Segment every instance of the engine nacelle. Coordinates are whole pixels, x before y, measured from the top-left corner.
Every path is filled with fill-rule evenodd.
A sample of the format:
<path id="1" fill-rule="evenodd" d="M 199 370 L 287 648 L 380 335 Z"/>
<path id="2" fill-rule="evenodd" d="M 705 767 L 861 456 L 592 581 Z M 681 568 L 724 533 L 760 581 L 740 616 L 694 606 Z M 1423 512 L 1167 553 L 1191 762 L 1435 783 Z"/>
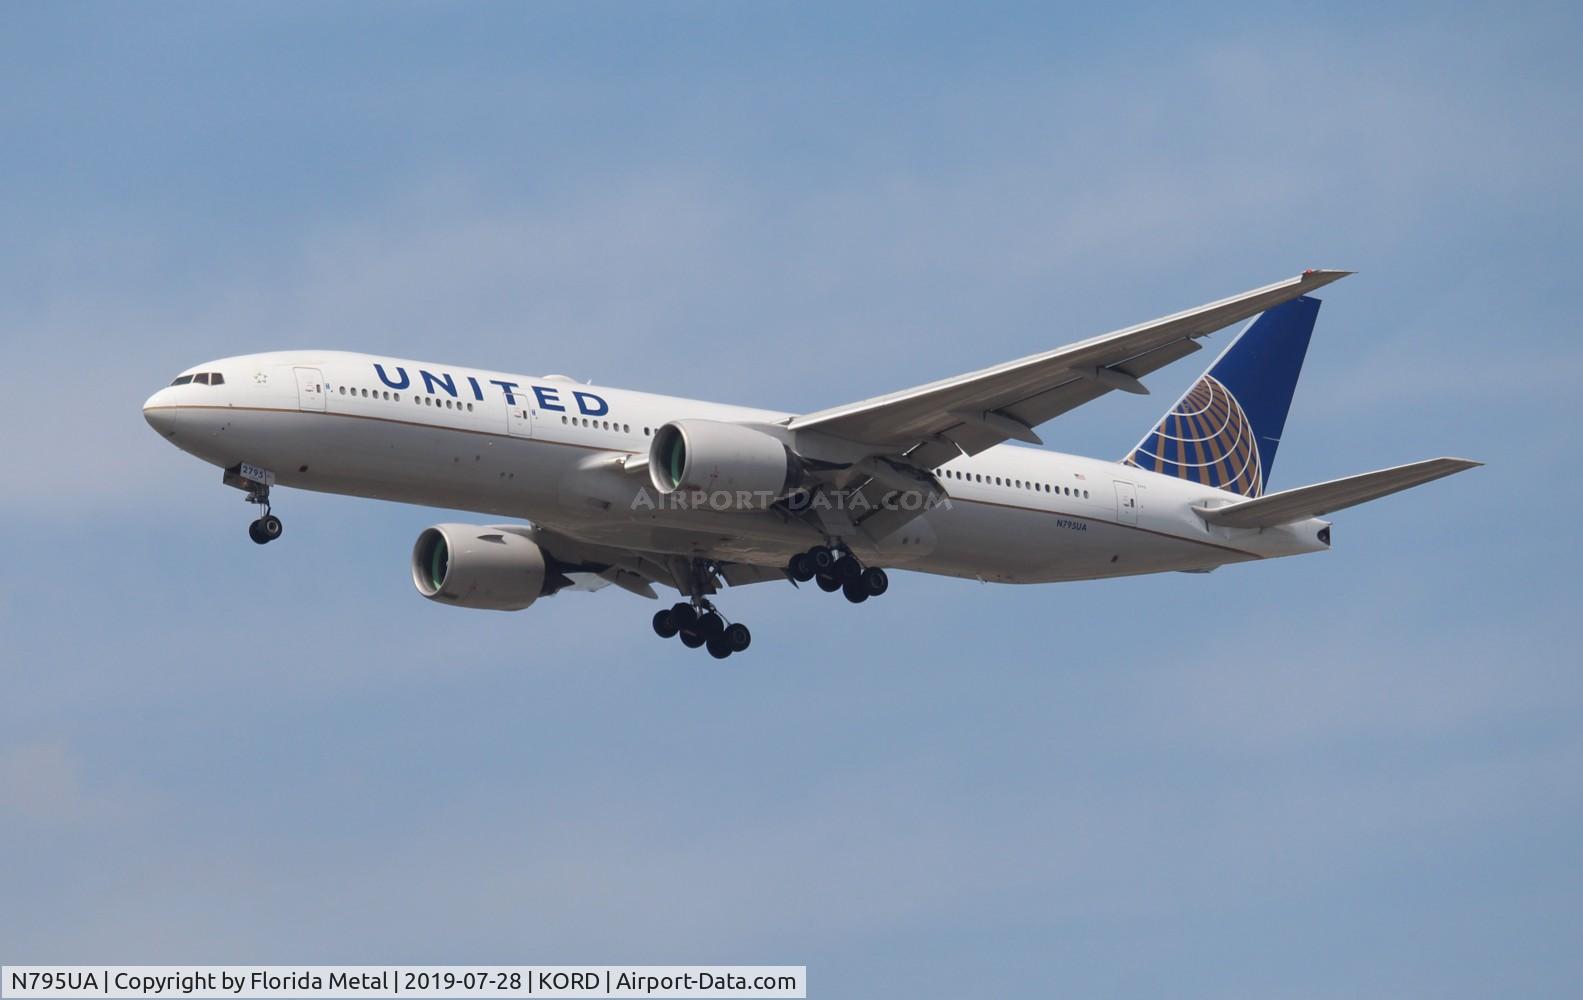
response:
<path id="1" fill-rule="evenodd" d="M 427 598 L 460 607 L 511 611 L 525 609 L 547 591 L 546 555 L 540 546 L 530 539 L 495 527 L 463 524 L 441 524 L 425 529 L 418 538 L 412 553 L 412 577 L 417 590 Z"/>
<path id="2" fill-rule="evenodd" d="M 652 486 L 663 495 L 691 492 L 700 493 L 699 504 L 715 510 L 761 510 L 789 492 L 799 479 L 799 468 L 796 458 L 780 440 L 762 431 L 737 424 L 705 420 L 681 420 L 668 423 L 656 430 L 649 452 L 649 469 Z"/>

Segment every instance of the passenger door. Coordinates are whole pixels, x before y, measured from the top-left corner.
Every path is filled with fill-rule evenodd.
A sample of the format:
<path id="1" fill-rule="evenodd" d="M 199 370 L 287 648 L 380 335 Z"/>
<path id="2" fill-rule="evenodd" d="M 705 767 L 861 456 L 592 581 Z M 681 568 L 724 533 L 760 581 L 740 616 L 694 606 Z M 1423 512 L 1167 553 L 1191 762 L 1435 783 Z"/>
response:
<path id="1" fill-rule="evenodd" d="M 532 437 L 533 414 L 529 402 L 524 396 L 517 395 L 514 402 L 508 402 L 508 433 L 513 436 Z"/>
<path id="2" fill-rule="evenodd" d="M 1116 491 L 1118 519 L 1119 523 L 1134 525 L 1138 524 L 1138 515 L 1136 491 L 1133 484 L 1121 481 L 1114 481 Z"/>
<path id="3" fill-rule="evenodd" d="M 296 377 L 300 409 L 304 411 L 324 411 L 326 407 L 326 398 L 321 371 L 316 368 L 298 367 L 294 369 Z"/>

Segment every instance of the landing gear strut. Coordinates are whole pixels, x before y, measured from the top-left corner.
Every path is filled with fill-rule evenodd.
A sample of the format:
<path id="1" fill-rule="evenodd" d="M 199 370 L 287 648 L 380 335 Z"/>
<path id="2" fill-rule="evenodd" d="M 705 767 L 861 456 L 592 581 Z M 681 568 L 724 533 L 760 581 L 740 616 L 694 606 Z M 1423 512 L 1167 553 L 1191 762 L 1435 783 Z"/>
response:
<path id="1" fill-rule="evenodd" d="M 814 581 L 821 590 L 832 593 L 839 590 L 851 603 L 861 603 L 872 597 L 877 597 L 888 591 L 888 577 L 884 570 L 876 567 L 866 567 L 844 546 L 839 552 L 822 545 L 791 557 L 786 568 L 787 575 L 797 582 Z"/>

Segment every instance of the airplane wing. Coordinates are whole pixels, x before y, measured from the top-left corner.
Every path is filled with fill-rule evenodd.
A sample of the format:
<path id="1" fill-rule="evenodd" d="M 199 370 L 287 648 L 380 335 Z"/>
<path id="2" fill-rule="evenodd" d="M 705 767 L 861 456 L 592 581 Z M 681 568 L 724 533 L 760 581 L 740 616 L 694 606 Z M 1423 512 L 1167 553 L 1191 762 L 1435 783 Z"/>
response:
<path id="1" fill-rule="evenodd" d="M 1167 317 L 971 373 L 793 418 L 788 426 L 795 431 L 817 432 L 873 446 L 875 454 L 904 456 L 913 467 L 931 468 L 963 453 L 973 455 L 1009 439 L 1041 443 L 1032 428 L 1114 389 L 1146 394 L 1140 378 L 1199 349 L 1197 339 L 1353 273 L 1339 270 L 1308 270 L 1299 276 Z"/>
<path id="2" fill-rule="evenodd" d="M 543 546 L 554 562 L 554 570 L 564 577 L 567 590 L 595 591 L 612 584 L 635 595 L 650 599 L 659 597 L 652 585 L 668 586 L 686 594 L 689 586 L 689 560 L 656 551 L 622 548 L 578 538 L 571 534 L 535 523 L 528 525 L 498 525 L 491 528 L 527 537 Z M 700 581 L 706 594 L 717 593 L 722 583 L 733 587 L 788 579 L 784 568 L 715 560 L 712 572 Z"/>
<path id="3" fill-rule="evenodd" d="M 1271 494 L 1255 499 L 1218 507 L 1197 506 L 1193 507 L 1207 523 L 1238 528 L 1272 527 L 1322 515 L 1372 500 L 1478 466 L 1482 463 L 1464 459 L 1442 457 Z"/>

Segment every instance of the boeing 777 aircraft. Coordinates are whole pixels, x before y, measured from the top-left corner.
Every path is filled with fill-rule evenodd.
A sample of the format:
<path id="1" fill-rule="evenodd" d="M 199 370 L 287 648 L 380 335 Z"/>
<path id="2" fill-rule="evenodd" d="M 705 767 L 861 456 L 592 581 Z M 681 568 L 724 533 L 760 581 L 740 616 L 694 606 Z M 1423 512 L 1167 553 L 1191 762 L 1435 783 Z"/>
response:
<path id="1" fill-rule="evenodd" d="M 282 522 L 271 510 L 272 488 L 282 486 L 478 512 L 519 523 L 435 525 L 420 533 L 410 558 L 413 583 L 424 597 L 460 607 L 518 611 L 562 590 L 615 586 L 654 599 L 656 584 L 678 590 L 684 600 L 653 614 L 654 632 L 723 658 L 749 647 L 750 631 L 724 617 L 712 600 L 724 586 L 776 580 L 809 581 L 856 604 L 887 593 L 889 568 L 1007 583 L 1040 583 L 1170 571 L 1207 572 L 1224 564 L 1326 550 L 1332 526 L 1320 516 L 1476 466 L 1472 461 L 1444 457 L 1270 494 L 1266 487 L 1320 303 L 1308 294 L 1350 272 L 1311 269 L 1296 277 L 1170 316 L 967 374 L 811 413 L 793 414 L 585 385 L 560 375 L 536 377 L 345 352 L 304 350 L 232 357 L 195 366 L 152 395 L 142 410 L 149 424 L 174 445 L 224 470 L 223 479 L 262 509 L 248 533 L 260 545 L 281 537 Z M 1207 334 L 1252 319 L 1212 365 L 1119 462 L 1044 451 L 1035 427 L 1113 390 L 1146 394 L 1141 378 L 1199 349 Z"/>

